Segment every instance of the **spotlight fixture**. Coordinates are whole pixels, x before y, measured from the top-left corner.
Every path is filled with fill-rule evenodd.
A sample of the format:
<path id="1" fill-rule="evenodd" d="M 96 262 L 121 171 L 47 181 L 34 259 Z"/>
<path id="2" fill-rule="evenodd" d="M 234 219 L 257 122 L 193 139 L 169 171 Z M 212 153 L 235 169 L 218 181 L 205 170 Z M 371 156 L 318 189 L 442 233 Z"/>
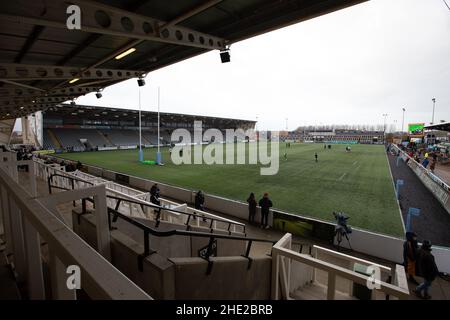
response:
<path id="1" fill-rule="evenodd" d="M 141 86 L 139 87 L 145 86 L 145 80 L 141 77 L 137 80 L 139 86 Z"/>
<path id="2" fill-rule="evenodd" d="M 230 54 L 229 49 L 227 49 L 222 51 L 221 50 L 220 55 L 221 61 L 222 63 L 226 63 L 230 62 Z"/>
<path id="3" fill-rule="evenodd" d="M 70 105 L 74 106 L 75 105 L 75 101 L 73 99 L 70 103 Z"/>
<path id="4" fill-rule="evenodd" d="M 102 93 L 99 91 L 95 94 L 98 100 L 99 99 L 102 97 Z"/>

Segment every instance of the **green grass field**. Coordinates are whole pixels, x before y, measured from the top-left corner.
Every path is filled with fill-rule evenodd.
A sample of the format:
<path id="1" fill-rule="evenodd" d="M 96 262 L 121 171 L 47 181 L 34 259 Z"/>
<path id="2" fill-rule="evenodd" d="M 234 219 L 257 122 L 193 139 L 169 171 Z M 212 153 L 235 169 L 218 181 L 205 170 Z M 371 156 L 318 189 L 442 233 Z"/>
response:
<path id="1" fill-rule="evenodd" d="M 403 232 L 402 225 L 384 147 L 379 145 L 353 145 L 350 153 L 345 152 L 345 145 L 333 145 L 331 150 L 324 150 L 322 144 L 291 144 L 291 148 L 287 149 L 284 144 L 280 144 L 280 168 L 278 174 L 271 176 L 260 176 L 260 165 L 176 165 L 171 162 L 168 149 L 162 149 L 164 166 L 145 165 L 138 162 L 138 150 L 133 150 L 74 153 L 63 154 L 62 157 L 105 168 L 119 172 L 150 179 L 195 190 L 201 189 L 205 192 L 245 202 L 249 193 L 254 192 L 259 200 L 263 192 L 269 192 L 275 208 L 288 212 L 333 221 L 332 211 L 342 211 L 350 216 L 349 225 L 389 235 L 401 236 Z M 155 160 L 156 149 L 145 149 L 145 160 Z M 319 161 L 315 163 L 314 156 L 317 151 Z M 283 156 L 286 149 L 288 156 L 286 161 Z"/>

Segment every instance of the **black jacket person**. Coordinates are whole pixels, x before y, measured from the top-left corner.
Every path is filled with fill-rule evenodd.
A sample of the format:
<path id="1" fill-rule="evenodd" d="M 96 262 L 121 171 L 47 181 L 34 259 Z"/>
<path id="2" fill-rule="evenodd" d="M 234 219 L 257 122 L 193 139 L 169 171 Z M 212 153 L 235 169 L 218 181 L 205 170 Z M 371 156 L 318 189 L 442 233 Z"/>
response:
<path id="1" fill-rule="evenodd" d="M 264 195 L 262 199 L 260 199 L 259 204 L 259 205 L 261 208 L 261 227 L 266 229 L 269 227 L 268 224 L 268 217 L 270 208 L 273 206 L 272 201 L 269 199 L 268 194 L 269 193 L 264 193 Z"/>

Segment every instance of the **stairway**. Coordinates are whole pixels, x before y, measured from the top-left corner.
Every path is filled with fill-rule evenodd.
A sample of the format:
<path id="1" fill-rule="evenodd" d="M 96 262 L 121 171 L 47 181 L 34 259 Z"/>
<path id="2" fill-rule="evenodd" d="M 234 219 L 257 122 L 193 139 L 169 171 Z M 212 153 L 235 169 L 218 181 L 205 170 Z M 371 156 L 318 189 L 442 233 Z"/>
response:
<path id="1" fill-rule="evenodd" d="M 97 130 L 96 130 L 98 134 L 102 137 L 105 142 L 106 145 L 109 146 L 114 146 L 114 145 L 107 136 L 102 133 L 101 131 Z"/>
<path id="2" fill-rule="evenodd" d="M 327 300 L 327 286 L 324 285 L 317 282 L 313 282 L 302 287 L 298 289 L 291 294 L 291 298 L 298 300 Z M 359 300 L 354 297 L 350 296 L 347 294 L 336 291 L 335 294 L 335 300 Z"/>
<path id="3" fill-rule="evenodd" d="M 62 149 L 62 146 L 55 134 L 51 131 L 53 130 L 47 129 L 47 132 L 49 136 L 52 141 L 52 142 L 56 149 Z"/>

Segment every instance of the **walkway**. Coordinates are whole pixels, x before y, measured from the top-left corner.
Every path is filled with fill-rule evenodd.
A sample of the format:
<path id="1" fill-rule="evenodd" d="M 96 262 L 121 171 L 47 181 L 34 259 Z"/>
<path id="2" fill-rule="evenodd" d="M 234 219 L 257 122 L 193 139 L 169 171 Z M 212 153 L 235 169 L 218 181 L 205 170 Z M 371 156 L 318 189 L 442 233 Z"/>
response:
<path id="1" fill-rule="evenodd" d="M 424 185 L 416 175 L 403 161 L 399 161 L 399 166 L 397 167 L 395 155 L 388 154 L 389 161 L 394 180 L 401 179 L 404 181 L 404 185 L 400 188 L 400 205 L 402 212 L 403 218 L 406 224 L 408 211 L 410 207 L 421 209 L 420 217 L 413 217 L 412 227 L 413 231 L 417 233 L 420 241 L 426 239 L 431 241 L 435 245 L 450 247 L 450 215 L 440 203 Z"/>

